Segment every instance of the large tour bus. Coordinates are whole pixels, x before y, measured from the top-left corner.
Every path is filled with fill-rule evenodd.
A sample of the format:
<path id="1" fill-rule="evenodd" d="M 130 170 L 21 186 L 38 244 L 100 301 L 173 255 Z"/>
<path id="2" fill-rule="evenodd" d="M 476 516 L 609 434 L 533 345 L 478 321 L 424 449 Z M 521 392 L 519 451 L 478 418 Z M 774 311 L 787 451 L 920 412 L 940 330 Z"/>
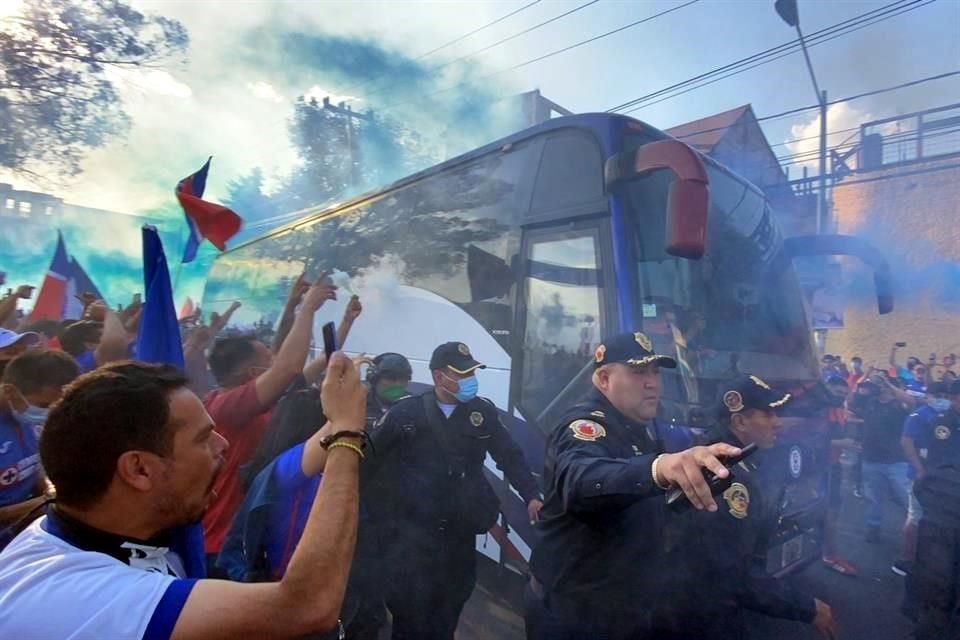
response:
<path id="1" fill-rule="evenodd" d="M 342 286 L 340 299 L 321 308 L 316 323 L 339 320 L 350 293 L 359 294 L 365 307 L 344 348 L 351 353 L 403 352 L 413 363 L 415 383 L 429 383 L 428 361 L 434 346 L 449 340 L 463 341 L 488 368 L 479 373 L 481 394 L 493 400 L 535 471 L 542 469 L 545 433 L 556 427 L 559 415 L 589 388 L 593 353 L 603 336 L 640 329 L 652 339 L 657 352 L 674 356 L 679 368 L 661 371 L 664 387 L 659 427 L 664 430 L 706 426 L 725 381 L 743 371 L 758 375 L 772 385 L 801 392 L 817 385 L 819 373 L 806 306 L 792 262 L 797 255 L 844 253 L 858 256 L 874 266 L 881 314 L 891 309 L 886 267 L 873 250 L 852 237 L 822 236 L 784 239 L 765 196 L 750 183 L 651 126 L 618 114 L 585 114 L 554 119 L 445 162 L 373 192 L 332 207 L 306 211 L 295 222 L 219 255 L 209 273 L 202 308 L 219 312 L 236 299 L 244 305 L 232 320 L 237 328 L 265 327 L 276 321 L 293 278 L 305 271 L 311 278 L 327 271 Z M 768 568 L 773 575 L 785 572 L 818 555 L 826 479 L 826 437 L 815 411 L 791 419 L 770 464 L 783 470 L 781 533 L 769 549 Z M 490 460 L 489 476 L 504 502 L 503 516 L 488 536 L 478 536 L 478 551 L 498 563 L 522 571 L 537 536 L 519 499 Z"/>

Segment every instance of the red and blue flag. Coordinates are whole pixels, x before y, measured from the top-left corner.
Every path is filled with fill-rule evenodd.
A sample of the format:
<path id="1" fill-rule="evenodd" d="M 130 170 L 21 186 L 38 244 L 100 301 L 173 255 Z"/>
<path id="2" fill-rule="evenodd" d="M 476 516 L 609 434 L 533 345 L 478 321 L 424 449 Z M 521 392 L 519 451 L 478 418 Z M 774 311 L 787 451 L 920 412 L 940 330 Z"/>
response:
<path id="1" fill-rule="evenodd" d="M 182 262 L 189 263 L 195 259 L 200 243 L 205 239 L 222 251 L 226 250 L 226 242 L 240 230 L 243 220 L 230 209 L 221 205 L 202 200 L 212 156 L 206 162 L 200 170 L 180 181 L 175 188 L 176 196 L 184 211 L 190 233 L 185 246 Z"/>
<path id="2" fill-rule="evenodd" d="M 90 293 L 97 299 L 103 299 L 102 294 L 81 265 L 68 253 L 62 233 L 58 231 L 57 242 L 52 260 L 42 284 L 30 317 L 31 321 L 44 319 L 59 320 L 70 318 L 80 318 L 83 310 L 83 303 L 76 297 L 81 294 Z"/>

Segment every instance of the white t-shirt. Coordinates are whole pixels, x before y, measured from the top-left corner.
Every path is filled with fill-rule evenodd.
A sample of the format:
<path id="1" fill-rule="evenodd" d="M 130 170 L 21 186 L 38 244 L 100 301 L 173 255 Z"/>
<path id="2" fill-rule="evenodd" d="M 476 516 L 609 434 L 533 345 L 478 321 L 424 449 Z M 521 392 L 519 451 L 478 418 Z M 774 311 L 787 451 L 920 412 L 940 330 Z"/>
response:
<path id="1" fill-rule="evenodd" d="M 45 516 L 31 524 L 0 553 L 0 628 L 3 638 L 93 640 L 150 640 L 168 638 L 195 581 L 176 578 L 148 562 L 136 569 L 107 554 L 82 550 L 43 529 Z"/>
<path id="2" fill-rule="evenodd" d="M 458 404 L 445 404 L 438 401 L 437 403 L 438 407 L 443 413 L 448 420 L 452 414 L 455 410 Z"/>

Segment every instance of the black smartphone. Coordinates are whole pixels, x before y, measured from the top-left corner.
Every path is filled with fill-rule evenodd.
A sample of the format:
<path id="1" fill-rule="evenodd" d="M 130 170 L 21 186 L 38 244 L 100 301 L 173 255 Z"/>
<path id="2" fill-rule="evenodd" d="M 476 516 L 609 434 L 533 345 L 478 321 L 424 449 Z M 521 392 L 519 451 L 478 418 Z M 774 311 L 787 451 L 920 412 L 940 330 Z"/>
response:
<path id="1" fill-rule="evenodd" d="M 322 331 L 324 343 L 324 351 L 328 363 L 333 353 L 337 350 L 335 325 L 332 321 L 323 325 Z"/>
<path id="2" fill-rule="evenodd" d="M 703 474 L 711 490 L 712 496 L 717 496 L 725 490 L 732 484 L 733 478 L 732 472 L 725 478 L 721 478 L 717 476 L 710 471 L 703 469 Z M 755 452 L 758 448 L 756 443 L 751 443 L 741 448 L 741 453 L 736 456 L 728 457 L 724 459 L 724 466 L 729 470 L 744 460 Z M 667 493 L 666 500 L 667 505 L 676 507 L 685 506 L 689 506 L 689 501 L 685 493 L 679 488 L 675 488 Z"/>
<path id="3" fill-rule="evenodd" d="M 896 341 L 895 346 L 899 348 L 903 348 L 907 346 L 907 343 L 905 342 L 897 342 Z"/>

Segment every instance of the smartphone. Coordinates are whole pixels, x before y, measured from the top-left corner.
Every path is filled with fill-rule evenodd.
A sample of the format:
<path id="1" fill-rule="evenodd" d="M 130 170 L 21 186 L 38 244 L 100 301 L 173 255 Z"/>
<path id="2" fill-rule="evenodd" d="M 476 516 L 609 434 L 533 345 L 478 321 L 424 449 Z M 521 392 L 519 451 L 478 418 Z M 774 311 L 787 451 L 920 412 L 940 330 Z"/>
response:
<path id="1" fill-rule="evenodd" d="M 704 468 L 703 474 L 711 490 L 712 496 L 717 496 L 729 487 L 733 481 L 733 472 L 726 478 L 721 478 Z M 758 448 L 756 443 L 751 443 L 741 448 L 741 452 L 738 456 L 729 457 L 724 459 L 724 466 L 729 470 L 753 454 Z M 675 507 L 685 506 L 689 506 L 689 501 L 685 493 L 680 488 L 676 488 L 667 493 L 666 500 L 667 505 Z"/>
<path id="2" fill-rule="evenodd" d="M 336 339 L 335 325 L 332 321 L 323 325 L 322 331 L 324 343 L 324 352 L 328 363 L 333 353 L 337 350 Z"/>
<path id="3" fill-rule="evenodd" d="M 896 341 L 895 346 L 899 348 L 903 348 L 907 346 L 907 343 L 905 342 L 897 342 Z"/>

